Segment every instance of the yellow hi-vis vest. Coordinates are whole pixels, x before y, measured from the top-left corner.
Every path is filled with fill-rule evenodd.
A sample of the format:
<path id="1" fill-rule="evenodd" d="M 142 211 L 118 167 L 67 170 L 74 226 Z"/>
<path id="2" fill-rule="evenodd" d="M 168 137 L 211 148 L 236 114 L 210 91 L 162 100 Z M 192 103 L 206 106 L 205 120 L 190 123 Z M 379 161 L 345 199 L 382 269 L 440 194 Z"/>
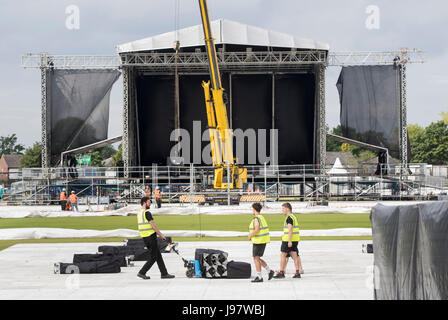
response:
<path id="1" fill-rule="evenodd" d="M 145 214 L 147 210 L 141 209 L 137 215 L 138 225 L 138 229 L 142 238 L 151 236 L 151 235 L 155 233 L 150 223 L 146 218 Z"/>
<path id="2" fill-rule="evenodd" d="M 253 244 L 261 244 L 268 243 L 270 242 L 270 238 L 268 225 L 265 219 L 261 214 L 254 218 L 259 218 L 259 232 L 252 237 L 251 239 Z M 253 218 L 249 226 L 249 232 L 251 232 L 255 230 L 254 224 L 254 220 Z"/>
<path id="3" fill-rule="evenodd" d="M 293 221 L 293 227 L 291 241 L 294 242 L 298 241 L 300 240 L 299 231 L 298 221 L 296 217 L 292 214 L 291 214 L 285 218 L 284 227 L 283 232 L 284 230 L 284 233 L 282 237 L 282 241 L 290 242 L 289 241 L 289 231 L 287 222 L 286 222 L 288 217 L 291 217 Z"/>

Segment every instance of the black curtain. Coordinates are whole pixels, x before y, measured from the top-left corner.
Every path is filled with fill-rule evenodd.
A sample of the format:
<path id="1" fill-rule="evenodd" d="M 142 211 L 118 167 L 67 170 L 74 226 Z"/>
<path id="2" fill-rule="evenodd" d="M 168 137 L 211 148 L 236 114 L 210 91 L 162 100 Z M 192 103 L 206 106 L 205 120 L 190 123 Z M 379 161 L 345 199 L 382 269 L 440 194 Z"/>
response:
<path id="1" fill-rule="evenodd" d="M 400 129 L 399 123 L 400 119 L 399 96 L 400 91 L 398 79 L 398 68 L 391 65 L 385 66 L 359 66 L 343 67 L 340 74 L 337 84 L 337 88 L 339 92 L 341 107 L 340 118 L 343 134 L 345 137 L 375 145 L 388 148 L 391 156 L 399 159 L 399 151 Z"/>
<path id="2" fill-rule="evenodd" d="M 48 100 L 48 131 L 50 143 L 51 165 L 56 165 L 60 160 L 60 154 L 64 151 L 83 146 L 107 139 L 109 119 L 109 111 L 110 93 L 113 85 L 117 80 L 121 73 L 117 70 L 113 69 L 97 70 L 69 70 L 58 69 L 47 71 L 47 76 L 48 86 L 47 90 Z"/>
<path id="3" fill-rule="evenodd" d="M 275 124 L 279 134 L 279 164 L 309 164 L 313 162 L 314 108 L 315 98 L 315 79 L 313 74 L 278 74 L 275 79 Z M 165 165 L 175 142 L 170 142 L 170 135 L 174 127 L 174 76 L 142 76 L 137 78 L 137 89 L 141 161 L 141 165 L 150 165 L 154 163 Z M 266 129 L 266 141 L 267 147 L 266 156 L 270 156 L 270 130 L 272 126 L 272 74 L 232 74 L 232 113 L 233 129 Z M 207 128 L 206 108 L 201 84 L 203 80 L 209 80 L 208 75 L 180 75 L 179 82 L 180 110 L 180 127 L 188 131 L 190 135 L 191 157 L 193 162 L 193 121 L 201 121 L 201 135 Z M 226 94 L 230 96 L 229 75 L 225 73 L 222 77 L 222 83 Z M 246 138 L 245 159 L 238 159 L 248 165 L 248 147 Z M 209 142 L 201 142 L 201 151 Z M 230 107 L 228 102 L 227 107 L 230 123 Z M 196 136 L 198 140 L 202 136 Z"/>
<path id="4" fill-rule="evenodd" d="M 208 125 L 203 87 L 202 86 L 202 81 L 209 81 L 209 75 L 180 75 L 179 82 L 180 112 L 180 127 L 188 131 L 190 135 L 190 161 L 198 165 L 203 164 L 200 157 L 202 155 L 197 155 L 195 160 L 193 155 L 194 149 L 193 143 L 196 143 L 196 146 L 200 146 L 201 154 L 203 149 L 209 144 L 209 141 L 201 142 L 202 134 L 208 130 Z M 201 130 L 200 134 L 193 135 L 193 129 L 194 121 L 201 121 Z M 228 75 L 224 74 L 222 77 L 222 84 L 225 89 L 228 88 Z M 229 115 L 229 107 L 227 103 L 227 112 Z M 227 95 L 227 90 L 225 92 Z"/>
<path id="5" fill-rule="evenodd" d="M 272 76 L 268 74 L 250 74 L 248 75 L 236 74 L 232 76 L 232 108 L 233 130 L 240 129 L 244 131 L 248 129 L 267 129 L 266 140 L 266 147 L 267 151 L 266 155 L 269 156 L 270 144 L 269 131 L 272 127 Z M 244 158 L 238 161 L 243 164 L 249 164 L 248 147 L 248 143 L 246 138 Z M 257 155 L 257 165 L 259 159 Z M 257 150 L 258 153 L 258 145 Z"/>
<path id="6" fill-rule="evenodd" d="M 153 164 L 166 165 L 171 149 L 175 143 L 170 141 L 171 132 L 174 128 L 174 78 L 169 76 L 141 76 L 136 78 L 138 109 L 138 120 L 140 144 L 140 162 L 142 166 L 149 166 Z"/>
<path id="7" fill-rule="evenodd" d="M 278 152 L 279 156 L 278 160 L 280 164 L 313 164 L 313 158 L 314 115 L 315 93 L 315 78 L 313 74 L 286 74 L 282 75 L 276 75 L 275 80 L 275 126 L 278 130 L 279 140 Z"/>

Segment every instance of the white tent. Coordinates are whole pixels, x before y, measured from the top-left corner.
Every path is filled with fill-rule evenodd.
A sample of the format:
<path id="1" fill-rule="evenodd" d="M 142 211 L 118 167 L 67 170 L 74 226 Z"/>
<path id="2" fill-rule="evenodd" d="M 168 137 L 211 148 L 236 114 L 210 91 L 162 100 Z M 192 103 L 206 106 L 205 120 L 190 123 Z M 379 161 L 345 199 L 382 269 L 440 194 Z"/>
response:
<path id="1" fill-rule="evenodd" d="M 329 50 L 329 45 L 325 43 L 319 42 L 311 39 L 301 38 L 287 34 L 272 31 L 257 27 L 246 25 L 241 23 L 223 19 L 219 19 L 211 22 L 213 35 L 215 38 L 215 44 L 232 44 L 250 46 L 258 46 L 288 48 Z M 194 26 L 178 30 L 131 42 L 123 44 L 117 46 L 118 53 L 171 49 L 175 40 L 179 40 L 181 47 L 195 47 L 204 45 L 204 37 L 202 25 Z"/>
<path id="2" fill-rule="evenodd" d="M 347 174 L 348 172 L 342 164 L 339 158 L 340 157 L 337 157 L 332 168 L 328 171 L 328 174 L 332 174 L 336 175 L 343 174 Z"/>
<path id="3" fill-rule="evenodd" d="M 328 172 L 329 175 L 334 175 L 334 176 L 330 178 L 330 193 L 335 194 L 341 194 L 348 191 L 348 190 L 347 186 L 344 186 L 348 181 L 348 177 L 344 176 L 337 176 L 339 175 L 343 175 L 348 173 L 348 172 L 342 164 L 339 158 L 340 157 L 337 157 L 333 165 L 333 166 Z M 341 186 L 342 183 L 343 186 Z"/>

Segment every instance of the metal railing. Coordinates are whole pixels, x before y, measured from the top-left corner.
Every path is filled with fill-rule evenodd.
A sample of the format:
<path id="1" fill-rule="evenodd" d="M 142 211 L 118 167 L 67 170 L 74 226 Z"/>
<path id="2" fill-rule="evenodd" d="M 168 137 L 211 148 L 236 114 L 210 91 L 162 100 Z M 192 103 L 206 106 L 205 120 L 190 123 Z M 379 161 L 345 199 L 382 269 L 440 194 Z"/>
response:
<path id="1" fill-rule="evenodd" d="M 9 175 L 10 187 L 4 189 L 1 202 L 23 204 L 58 204 L 59 194 L 64 187 L 68 192 L 75 191 L 82 202 L 90 203 L 111 202 L 136 203 L 145 193 L 146 185 L 154 191 L 158 185 L 163 193 L 163 201 L 170 203 L 192 203 L 209 197 L 222 198 L 222 204 L 233 203 L 234 199 L 262 199 L 262 201 L 281 201 L 356 200 L 433 199 L 448 192 L 448 176 L 432 176 L 433 173 L 446 173 L 448 168 L 430 166 L 419 164 L 379 166 L 375 163 L 337 168 L 328 167 L 320 168 L 316 165 L 259 165 L 247 166 L 248 178 L 242 189 L 213 190 L 213 167 L 196 165 L 182 166 L 166 166 L 130 167 L 126 178 L 122 167 L 118 167 L 32 168 L 17 170 Z"/>

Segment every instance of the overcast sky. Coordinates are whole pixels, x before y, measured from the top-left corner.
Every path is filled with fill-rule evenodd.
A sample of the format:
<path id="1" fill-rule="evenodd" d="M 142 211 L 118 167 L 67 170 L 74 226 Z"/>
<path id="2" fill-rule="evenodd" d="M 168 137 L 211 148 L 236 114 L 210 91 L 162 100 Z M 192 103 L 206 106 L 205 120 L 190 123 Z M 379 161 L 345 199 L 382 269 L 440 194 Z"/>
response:
<path id="1" fill-rule="evenodd" d="M 328 43 L 332 51 L 373 51 L 394 50 L 404 47 L 424 49 L 428 61 L 424 64 L 412 64 L 408 66 L 408 122 L 425 126 L 440 119 L 440 113 L 448 110 L 447 96 L 448 82 L 448 47 L 447 43 L 448 11 L 448 2 L 440 0 L 371 0 L 367 1 L 359 0 L 208 0 L 211 20 L 222 18 Z M 53 54 L 115 54 L 116 45 L 174 30 L 175 22 L 174 0 L 132 0 L 124 1 L 102 0 L 37 0 L 0 0 L 0 136 L 16 133 L 20 142 L 28 146 L 40 139 L 40 72 L 36 69 L 24 69 L 20 67 L 20 56 L 25 53 L 47 52 Z M 331 128 L 339 124 L 339 102 L 335 85 L 340 69 L 332 67 L 327 70 L 327 122 Z M 121 135 L 122 87 L 120 78 L 112 91 L 109 136 Z M 197 0 L 180 0 L 180 28 L 201 24 Z M 71 4 L 80 8 L 80 30 L 69 30 L 66 26 L 66 8 Z M 366 29 L 366 21 L 370 15 L 365 10 L 370 4 L 379 7 L 379 29 Z"/>

